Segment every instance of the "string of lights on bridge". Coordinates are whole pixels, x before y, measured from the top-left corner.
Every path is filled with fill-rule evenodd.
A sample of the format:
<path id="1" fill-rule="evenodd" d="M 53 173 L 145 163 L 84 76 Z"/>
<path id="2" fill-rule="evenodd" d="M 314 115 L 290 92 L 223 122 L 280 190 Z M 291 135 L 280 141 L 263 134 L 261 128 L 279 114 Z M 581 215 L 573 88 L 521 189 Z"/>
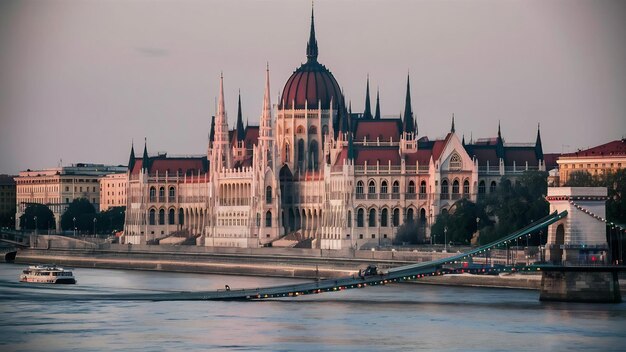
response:
<path id="1" fill-rule="evenodd" d="M 626 228 L 612 222 L 610 222 L 605 218 L 602 217 L 583 207 L 578 204 L 573 200 L 570 200 L 569 203 L 573 205 L 579 210 L 598 220 L 603 222 L 609 226 L 613 229 L 617 228 L 620 231 L 626 231 Z"/>

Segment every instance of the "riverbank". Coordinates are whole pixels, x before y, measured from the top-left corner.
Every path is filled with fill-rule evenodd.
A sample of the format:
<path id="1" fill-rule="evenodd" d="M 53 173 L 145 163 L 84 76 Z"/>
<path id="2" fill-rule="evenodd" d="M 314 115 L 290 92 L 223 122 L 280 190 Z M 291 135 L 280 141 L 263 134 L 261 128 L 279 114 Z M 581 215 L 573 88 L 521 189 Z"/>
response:
<path id="1" fill-rule="evenodd" d="M 374 264 L 383 270 L 400 266 L 439 259 L 455 253 L 404 251 L 366 251 L 277 248 L 229 248 L 182 246 L 136 246 L 118 245 L 94 246 L 90 248 L 77 248 L 73 242 L 65 243 L 55 238 L 49 238 L 40 242 L 38 247 L 18 250 L 14 263 L 25 264 L 56 264 L 69 267 L 158 271 L 234 275 L 309 279 L 337 278 L 355 275 L 370 264 Z M 525 289 L 536 290 L 540 288 L 542 276 L 538 273 L 519 273 L 510 275 L 480 275 L 460 274 L 426 277 L 412 282 L 424 284 Z M 622 291 L 626 291 L 626 281 L 623 277 L 620 284 Z"/>
<path id="2" fill-rule="evenodd" d="M 281 255 L 260 255 L 212 253 L 194 254 L 183 254 L 175 252 L 123 252 L 108 250 L 59 250 L 25 249 L 18 252 L 15 262 L 21 264 L 46 263 L 72 267 L 158 271 L 235 275 L 314 279 L 319 278 L 335 278 L 356 275 L 359 270 L 372 263 L 372 259 L 341 258 L 301 257 Z M 454 274 L 450 275 L 423 278 L 412 282 L 423 284 L 528 289 L 534 290 L 540 288 L 541 274 L 486 275 Z M 376 265 L 387 268 L 415 263 L 410 261 L 384 260 L 377 260 Z"/>

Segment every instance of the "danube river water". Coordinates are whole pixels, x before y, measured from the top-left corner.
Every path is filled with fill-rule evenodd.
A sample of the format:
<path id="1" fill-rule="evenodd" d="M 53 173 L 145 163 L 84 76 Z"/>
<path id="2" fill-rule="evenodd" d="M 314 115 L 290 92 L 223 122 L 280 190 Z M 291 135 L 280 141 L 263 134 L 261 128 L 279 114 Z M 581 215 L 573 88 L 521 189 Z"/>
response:
<path id="1" fill-rule="evenodd" d="M 176 301 L 176 292 L 221 289 L 226 283 L 234 289 L 297 282 L 289 279 L 75 268 L 78 284 L 65 286 L 36 285 L 19 283 L 17 278 L 24 265 L 0 264 L 0 351 L 168 351 L 225 350 L 248 351 L 380 351 L 448 350 L 465 351 L 509 350 L 522 351 L 626 351 L 626 304 L 586 304 L 540 303 L 537 291 L 398 284 L 278 300 L 250 302 Z M 170 292 L 173 300 L 155 302 L 136 299 L 146 292 Z"/>

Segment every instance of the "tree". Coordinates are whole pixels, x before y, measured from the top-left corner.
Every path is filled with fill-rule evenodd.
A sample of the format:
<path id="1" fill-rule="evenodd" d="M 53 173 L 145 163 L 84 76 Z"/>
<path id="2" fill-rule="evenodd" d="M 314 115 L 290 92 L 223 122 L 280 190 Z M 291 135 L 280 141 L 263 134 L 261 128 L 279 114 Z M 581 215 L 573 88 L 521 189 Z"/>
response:
<path id="1" fill-rule="evenodd" d="M 606 217 L 609 221 L 624 224 L 626 223 L 626 169 L 621 169 L 615 172 L 606 174 L 601 183 L 607 187 L 608 199 L 606 203 Z"/>
<path id="2" fill-rule="evenodd" d="M 93 221 L 96 217 L 96 212 L 94 206 L 85 198 L 77 198 L 71 203 L 61 217 L 61 226 L 63 230 L 73 230 L 75 225 L 77 230 L 89 232 L 93 227 Z"/>
<path id="3" fill-rule="evenodd" d="M 393 243 L 398 245 L 403 243 L 416 244 L 418 243 L 418 223 L 414 221 L 408 221 L 401 225 L 398 229 Z"/>
<path id="4" fill-rule="evenodd" d="M 527 171 L 514 184 L 507 178 L 503 177 L 495 193 L 489 195 L 485 202 L 485 208 L 488 215 L 497 219 L 492 228 L 486 228 L 481 231 L 480 243 L 484 244 L 500 238 L 521 228 L 545 216 L 549 213 L 549 203 L 544 199 L 547 192 L 547 172 Z"/>
<path id="5" fill-rule="evenodd" d="M 32 203 L 27 205 L 24 212 L 20 217 L 20 228 L 28 230 L 34 230 L 36 226 L 38 230 L 44 230 L 52 228 L 55 228 L 55 219 L 54 215 L 50 209 L 46 205 L 37 203 Z"/>
<path id="6" fill-rule="evenodd" d="M 597 179 L 599 178 L 592 176 L 589 172 L 582 170 L 577 170 L 572 172 L 569 176 L 568 181 L 563 185 L 566 187 L 591 187 L 598 186 L 602 183 Z"/>
<path id="7" fill-rule="evenodd" d="M 97 228 L 98 232 L 103 233 L 111 233 L 115 231 L 120 231 L 124 228 L 125 214 L 126 207 L 122 206 L 118 207 L 112 207 L 102 212 L 97 215 Z"/>
<path id="8" fill-rule="evenodd" d="M 461 199 L 454 204 L 450 209 L 448 213 L 442 213 L 437 218 L 431 229 L 431 236 L 434 240 L 434 243 L 442 243 L 446 240 L 453 243 L 469 244 L 473 235 L 477 230 L 479 226 L 485 226 L 491 224 L 491 222 L 486 214 L 483 206 L 472 202 L 466 199 Z M 477 224 L 477 218 L 480 219 Z"/>

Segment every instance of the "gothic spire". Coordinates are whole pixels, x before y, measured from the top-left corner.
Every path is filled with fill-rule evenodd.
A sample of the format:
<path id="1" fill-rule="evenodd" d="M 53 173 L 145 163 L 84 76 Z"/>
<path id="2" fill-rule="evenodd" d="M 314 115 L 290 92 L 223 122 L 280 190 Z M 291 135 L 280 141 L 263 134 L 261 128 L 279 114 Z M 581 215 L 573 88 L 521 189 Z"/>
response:
<path id="1" fill-rule="evenodd" d="M 369 74 L 367 77 L 366 90 L 365 107 L 363 115 L 363 119 L 369 120 L 373 118 L 372 116 L 371 109 L 370 99 L 369 86 Z"/>
<path id="2" fill-rule="evenodd" d="M 239 90 L 238 101 L 238 112 L 237 117 L 236 130 L 237 140 L 239 141 L 243 141 L 245 137 L 245 133 L 243 123 L 242 117 L 241 98 L 241 94 Z"/>
<path id="3" fill-rule="evenodd" d="M 543 154 L 541 138 L 540 133 L 540 124 L 538 123 L 537 135 L 536 140 L 535 148 L 535 152 L 537 159 L 539 159 L 543 160 Z"/>
<path id="4" fill-rule="evenodd" d="M 503 159 L 505 155 L 504 148 L 504 142 L 502 138 L 501 131 L 500 121 L 499 120 L 498 127 L 498 134 L 496 142 L 496 153 L 499 158 Z"/>
<path id="5" fill-rule="evenodd" d="M 354 160 L 356 156 L 355 153 L 352 133 L 348 133 L 348 154 L 347 156 L 349 160 Z"/>
<path id="6" fill-rule="evenodd" d="M 128 164 L 128 170 L 132 170 L 135 164 L 135 159 L 134 146 L 134 142 L 131 142 L 131 149 Z"/>
<path id="7" fill-rule="evenodd" d="M 271 112 L 270 89 L 269 66 L 267 64 L 266 73 L 266 77 L 264 97 L 262 114 L 260 124 L 260 139 L 269 139 L 271 136 Z"/>
<path id="8" fill-rule="evenodd" d="M 374 119 L 379 120 L 381 119 L 380 107 L 379 96 L 379 90 L 377 87 L 376 105 L 375 110 L 375 114 Z"/>
<path id="9" fill-rule="evenodd" d="M 214 114 L 211 118 L 210 130 L 209 135 L 209 144 L 212 145 L 213 141 L 214 143 L 215 135 L 215 116 Z"/>
<path id="10" fill-rule="evenodd" d="M 148 166 L 149 161 L 147 149 L 147 138 L 145 138 L 144 148 L 143 152 L 142 161 L 142 169 L 146 171 L 149 169 L 149 164 Z"/>
<path id="11" fill-rule="evenodd" d="M 451 133 L 455 133 L 455 125 L 454 112 L 452 115 L 451 131 Z"/>
<path id="12" fill-rule="evenodd" d="M 231 151 L 229 137 L 227 114 L 225 108 L 223 81 L 223 76 L 221 73 L 220 78 L 220 83 L 217 114 L 215 118 L 213 149 L 217 164 L 213 165 L 219 169 L 226 167 L 226 168 L 230 167 L 231 161 Z"/>
<path id="13" fill-rule="evenodd" d="M 410 77 L 407 73 L 407 85 L 405 105 L 403 125 L 403 132 L 411 132 L 416 134 L 418 133 L 416 124 L 415 122 L 411 105 L 410 88 Z"/>
<path id="14" fill-rule="evenodd" d="M 313 6 L 312 4 L 311 20 L 310 35 L 309 40 L 307 44 L 307 49 L 306 53 L 308 61 L 317 61 L 318 51 L 317 41 L 316 41 L 314 25 L 314 15 Z"/>

